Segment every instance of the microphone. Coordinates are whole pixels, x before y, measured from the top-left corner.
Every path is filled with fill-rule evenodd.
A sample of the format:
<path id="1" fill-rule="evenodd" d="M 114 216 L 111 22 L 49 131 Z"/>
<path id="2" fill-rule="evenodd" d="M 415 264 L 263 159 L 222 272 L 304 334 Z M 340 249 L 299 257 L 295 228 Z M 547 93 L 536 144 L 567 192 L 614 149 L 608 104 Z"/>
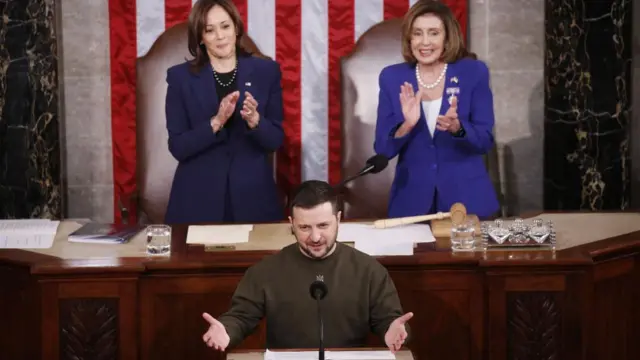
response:
<path id="1" fill-rule="evenodd" d="M 309 289 L 311 297 L 315 299 L 317 303 L 318 312 L 319 332 L 319 360 L 325 360 L 325 352 L 323 338 L 323 323 L 320 302 L 328 293 L 328 289 L 325 283 L 320 280 L 316 280 L 311 284 Z"/>
<path id="2" fill-rule="evenodd" d="M 356 179 L 369 173 L 379 173 L 387 167 L 389 161 L 387 157 L 381 154 L 376 154 L 367 160 L 364 167 L 357 174 L 350 177 L 340 182 L 336 187 L 339 188 Z"/>

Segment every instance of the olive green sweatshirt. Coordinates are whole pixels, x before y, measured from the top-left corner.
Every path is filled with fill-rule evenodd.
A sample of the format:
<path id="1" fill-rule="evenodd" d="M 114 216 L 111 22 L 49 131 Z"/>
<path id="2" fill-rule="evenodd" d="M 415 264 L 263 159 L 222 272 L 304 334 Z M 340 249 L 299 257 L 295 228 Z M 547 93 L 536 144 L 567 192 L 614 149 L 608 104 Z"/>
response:
<path id="1" fill-rule="evenodd" d="M 249 268 L 240 282 L 233 296 L 230 310 L 217 318 L 225 327 L 230 338 L 230 348 L 237 345 L 254 331 L 261 319 L 266 316 L 267 338 L 267 349 L 301 348 L 318 348 L 318 322 L 317 301 L 311 297 L 309 289 L 311 282 L 322 278 L 328 289 L 328 293 L 321 303 L 324 331 L 324 346 L 330 348 L 365 347 L 368 333 L 372 331 L 384 341 L 384 336 L 391 322 L 403 314 L 397 291 L 386 269 L 374 258 L 342 243 L 337 243 L 334 253 L 324 259 L 311 259 L 302 254 L 297 244 L 290 245 Z"/>

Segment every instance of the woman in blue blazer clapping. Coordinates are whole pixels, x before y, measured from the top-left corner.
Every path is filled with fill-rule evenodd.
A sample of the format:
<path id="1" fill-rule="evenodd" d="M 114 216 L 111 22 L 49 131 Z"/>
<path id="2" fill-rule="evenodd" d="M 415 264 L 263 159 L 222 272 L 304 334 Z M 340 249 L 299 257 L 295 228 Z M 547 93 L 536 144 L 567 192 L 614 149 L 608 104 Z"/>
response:
<path id="1" fill-rule="evenodd" d="M 489 71 L 486 65 L 466 50 L 460 27 L 449 7 L 437 1 L 419 1 L 412 6 L 404 18 L 402 28 L 402 52 L 405 62 L 389 66 L 383 69 L 379 77 L 379 100 L 374 148 L 376 152 L 391 158 L 398 156 L 389 202 L 388 217 L 412 216 L 449 210 L 453 203 L 460 202 L 466 206 L 468 212 L 488 219 L 500 209 L 496 194 L 485 167 L 483 156 L 494 147 L 493 129 L 494 125 L 493 97 L 489 84 Z"/>
<path id="2" fill-rule="evenodd" d="M 276 62 L 252 56 L 239 45 L 244 29 L 240 15 L 231 0 L 199 0 L 194 4 L 188 20 L 188 44 L 193 60 L 169 68 L 167 72 L 166 118 L 169 150 L 178 161 L 165 219 L 166 223 L 224 222 L 229 223 L 252 223 L 284 220 L 283 208 L 273 176 L 272 165 L 269 161 L 269 154 L 275 152 L 283 142 L 283 106 L 280 68 Z"/>

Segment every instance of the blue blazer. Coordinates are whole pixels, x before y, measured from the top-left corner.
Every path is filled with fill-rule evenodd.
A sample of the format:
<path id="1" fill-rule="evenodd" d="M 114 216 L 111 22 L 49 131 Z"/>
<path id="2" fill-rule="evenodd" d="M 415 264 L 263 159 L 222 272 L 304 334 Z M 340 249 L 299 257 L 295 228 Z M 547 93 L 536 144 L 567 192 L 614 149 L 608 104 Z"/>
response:
<path id="1" fill-rule="evenodd" d="M 455 92 L 458 99 L 458 114 L 460 122 L 466 133 L 463 137 L 455 137 L 449 132 L 436 130 L 431 137 L 422 106 L 420 119 L 411 132 L 400 138 L 394 138 L 395 132 L 404 120 L 399 99 L 400 87 L 405 81 L 411 83 L 415 92 L 419 89 L 415 73 L 415 64 L 403 63 L 392 65 L 383 69 L 379 77 L 379 99 L 374 149 L 376 153 L 386 155 L 389 159 L 399 156 L 390 195 L 388 217 L 401 217 L 427 214 L 433 207 L 437 211 L 447 212 L 454 202 L 464 203 L 468 213 L 484 218 L 496 214 L 499 206 L 494 188 L 486 170 L 483 157 L 494 145 L 493 129 L 494 123 L 493 97 L 489 84 L 489 70 L 483 62 L 467 58 L 448 65 L 440 115 L 444 115 L 450 107 L 448 97 Z M 435 189 L 437 189 L 437 203 L 433 205 Z"/>
<path id="2" fill-rule="evenodd" d="M 216 133 L 211 130 L 210 119 L 218 112 L 219 104 L 211 65 L 207 64 L 196 74 L 191 73 L 187 62 L 169 68 L 167 72 L 166 119 L 169 152 L 179 161 L 174 177 L 165 219 L 165 223 L 223 222 L 226 195 L 229 195 L 235 223 L 270 222 L 284 220 L 284 211 L 273 176 L 273 168 L 267 157 L 280 147 L 285 136 L 282 127 L 283 105 L 280 67 L 276 62 L 250 56 L 246 57 L 239 56 L 236 84 L 240 94 L 233 121 Z M 240 115 L 245 91 L 249 91 L 258 102 L 259 124 L 255 129 L 250 129 Z"/>

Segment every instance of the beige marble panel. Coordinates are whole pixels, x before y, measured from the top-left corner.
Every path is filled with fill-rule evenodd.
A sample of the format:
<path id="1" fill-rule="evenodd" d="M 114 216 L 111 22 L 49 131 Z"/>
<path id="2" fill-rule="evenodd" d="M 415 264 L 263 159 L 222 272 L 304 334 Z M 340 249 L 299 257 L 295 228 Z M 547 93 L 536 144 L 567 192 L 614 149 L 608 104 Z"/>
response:
<path id="1" fill-rule="evenodd" d="M 109 31 L 108 0 L 93 1 L 81 0 L 61 0 L 62 44 L 64 54 L 63 61 L 65 76 L 84 76 L 109 73 Z"/>
<path id="2" fill-rule="evenodd" d="M 93 143 L 90 138 L 85 141 L 75 141 L 67 145 L 67 181 L 69 186 L 91 186 L 96 185 L 111 186 L 113 183 L 113 158 L 110 144 L 97 142 Z"/>
<path id="3" fill-rule="evenodd" d="M 65 76 L 63 85 L 65 93 L 65 115 L 64 120 L 67 143 L 72 143 L 82 141 L 79 139 L 89 139 L 93 142 L 104 144 L 111 142 L 111 115 L 109 74 L 98 74 L 89 76 Z"/>
<path id="4" fill-rule="evenodd" d="M 113 186 L 107 185 L 93 185 L 89 186 L 68 186 L 68 217 L 73 218 L 88 218 L 100 222 L 109 222 L 113 221 Z"/>
<path id="5" fill-rule="evenodd" d="M 544 100 L 543 71 L 507 71 L 491 70 L 491 83 L 494 96 L 494 104 L 496 120 L 496 135 L 500 143 L 508 144 L 519 140 L 542 136 L 544 115 Z"/>
<path id="6" fill-rule="evenodd" d="M 492 71 L 492 85 L 496 118 L 496 140 L 502 148 L 502 153 L 500 158 L 505 200 L 509 214 L 515 214 L 526 211 L 542 210 L 543 196 L 543 168 L 544 110 L 543 71 Z"/>
<path id="7" fill-rule="evenodd" d="M 489 40 L 487 35 L 488 27 L 488 21 L 487 0 L 471 0 L 469 3 L 469 43 L 468 45 L 471 51 L 477 54 L 480 59 L 485 60 L 488 58 L 488 48 Z"/>
<path id="8" fill-rule="evenodd" d="M 485 0 L 488 4 L 488 29 L 487 34 L 489 45 L 489 62 L 492 69 L 507 70 L 542 70 L 544 66 L 543 58 L 544 50 L 544 0 Z"/>

